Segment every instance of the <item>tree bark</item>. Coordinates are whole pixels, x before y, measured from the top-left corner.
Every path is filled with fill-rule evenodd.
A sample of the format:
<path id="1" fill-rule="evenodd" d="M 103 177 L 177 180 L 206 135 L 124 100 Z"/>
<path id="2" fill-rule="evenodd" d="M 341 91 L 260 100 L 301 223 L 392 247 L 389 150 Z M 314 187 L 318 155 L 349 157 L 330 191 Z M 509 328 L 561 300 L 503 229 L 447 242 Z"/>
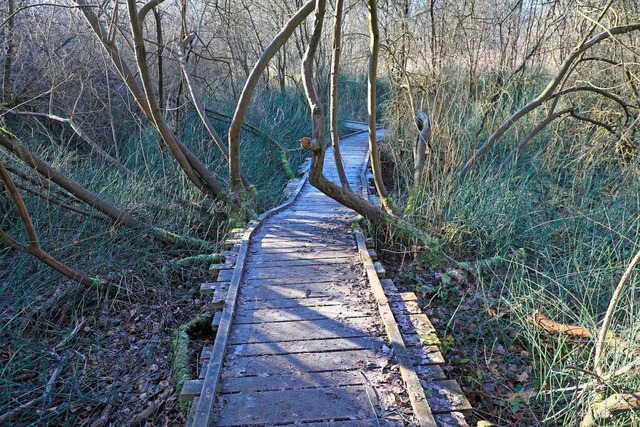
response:
<path id="1" fill-rule="evenodd" d="M 388 193 L 383 181 L 382 175 L 381 164 L 378 151 L 376 123 L 377 119 L 376 100 L 377 67 L 379 51 L 379 35 L 377 9 L 377 4 L 376 0 L 368 0 L 367 5 L 369 13 L 370 47 L 368 66 L 368 94 L 367 101 L 368 113 L 370 162 L 377 191 L 385 208 L 389 208 L 387 201 Z"/>
<path id="2" fill-rule="evenodd" d="M 214 199 L 226 197 L 222 187 L 215 178 L 195 156 L 187 159 L 186 152 L 191 152 L 186 147 L 178 143 L 178 139 L 169 127 L 161 113 L 159 104 L 155 94 L 147 62 L 142 23 L 139 17 L 135 0 L 127 0 L 128 9 L 130 17 L 131 31 L 135 45 L 136 63 L 139 71 L 151 118 L 162 138 L 183 171 L 194 185 L 206 195 Z M 144 7 L 140 12 L 140 16 L 144 18 Z"/>
<path id="3" fill-rule="evenodd" d="M 345 172 L 339 145 L 338 124 L 338 89 L 340 65 L 341 34 L 342 28 L 343 8 L 344 0 L 337 0 L 335 6 L 333 36 L 333 45 L 331 71 L 330 98 L 330 121 L 331 137 L 335 163 L 342 187 L 348 191 L 352 191 Z"/>
<path id="4" fill-rule="evenodd" d="M 420 111 L 417 115 L 416 120 L 419 132 L 416 134 L 414 145 L 414 189 L 417 189 L 422 179 L 422 177 L 426 164 L 426 157 L 432 133 L 431 130 L 431 124 L 428 117 L 424 112 Z"/>
<path id="5" fill-rule="evenodd" d="M 178 56 L 185 80 L 188 89 L 197 112 L 202 122 L 216 145 L 220 150 L 227 161 L 229 160 L 229 151 L 207 116 L 205 109 L 192 77 L 187 60 L 186 53 L 186 48 L 196 36 L 194 32 L 185 37 L 179 45 L 177 50 Z M 240 171 L 243 184 L 245 189 L 255 193 L 255 190 L 244 174 Z"/>
<path id="6" fill-rule="evenodd" d="M 15 0 L 8 0 L 8 18 L 6 24 L 7 25 L 5 59 L 4 57 L 3 88 L 3 97 L 2 101 L 5 107 L 11 104 L 11 99 L 12 95 L 10 90 L 12 66 L 15 46 L 13 41 L 15 24 L 14 18 L 15 10 Z"/>
<path id="7" fill-rule="evenodd" d="M 212 198 L 226 199 L 226 194 L 222 191 L 222 187 L 202 163 L 177 137 L 169 128 L 159 112 L 159 106 L 152 87 L 150 76 L 147 68 L 146 79 L 146 86 L 150 90 L 156 106 L 155 110 L 151 107 L 150 100 L 146 95 L 147 89 L 142 90 L 139 86 L 133 73 L 119 52 L 114 40 L 109 37 L 92 8 L 87 4 L 86 0 L 73 0 L 80 8 L 87 21 L 98 38 L 127 87 L 146 117 L 154 124 L 160 133 L 165 143 L 191 181 L 206 195 Z M 140 30 L 139 40 L 143 42 L 139 17 L 144 15 L 148 12 L 147 7 L 152 3 L 147 3 L 138 15 L 135 11 L 135 1 L 131 18 L 131 24 Z M 144 58 L 142 65 L 146 67 L 146 61 L 144 45 L 136 42 L 136 54 L 141 53 Z"/>
<path id="8" fill-rule="evenodd" d="M 229 148 L 229 171 L 231 191 L 235 194 L 241 195 L 243 190 L 241 175 L 239 142 L 242 125 L 247 111 L 250 105 L 252 94 L 259 81 L 260 77 L 271 59 L 292 35 L 295 30 L 306 18 L 310 14 L 314 7 L 314 1 L 311 0 L 299 9 L 290 19 L 263 52 L 251 71 L 246 81 L 237 104 L 232 121 L 229 128 L 228 140 Z"/>

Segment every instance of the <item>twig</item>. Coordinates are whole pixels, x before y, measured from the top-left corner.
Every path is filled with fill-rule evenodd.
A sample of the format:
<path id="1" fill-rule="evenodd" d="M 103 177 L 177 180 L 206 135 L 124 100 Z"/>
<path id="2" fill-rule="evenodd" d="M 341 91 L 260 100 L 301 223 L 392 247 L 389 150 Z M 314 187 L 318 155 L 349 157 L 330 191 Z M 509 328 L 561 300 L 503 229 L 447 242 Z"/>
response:
<path id="1" fill-rule="evenodd" d="M 622 292 L 634 269 L 640 260 L 640 251 L 638 251 L 627 268 L 619 282 L 612 296 L 599 333 L 596 345 L 596 350 L 594 362 L 594 370 L 600 377 L 604 376 L 601 360 L 605 342 L 607 341 L 607 336 L 615 310 L 621 296 Z"/>

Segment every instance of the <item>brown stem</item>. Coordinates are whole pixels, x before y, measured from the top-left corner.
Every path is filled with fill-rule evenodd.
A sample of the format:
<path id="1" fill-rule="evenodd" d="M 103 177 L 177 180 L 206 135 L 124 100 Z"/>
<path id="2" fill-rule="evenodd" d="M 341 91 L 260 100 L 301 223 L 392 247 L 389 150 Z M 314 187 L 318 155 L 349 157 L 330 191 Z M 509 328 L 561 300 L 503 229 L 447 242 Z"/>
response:
<path id="1" fill-rule="evenodd" d="M 388 194 L 382 176 L 381 164 L 378 151 L 377 138 L 376 96 L 377 66 L 379 51 L 379 35 L 377 9 L 377 4 L 376 0 L 368 0 L 367 4 L 369 16 L 370 46 L 368 68 L 368 95 L 367 99 L 369 132 L 369 147 L 371 166 L 377 191 L 385 207 L 387 207 L 386 201 Z"/>
<path id="2" fill-rule="evenodd" d="M 574 107 L 571 107 L 554 113 L 550 111 L 546 118 L 537 125 L 518 145 L 502 162 L 497 169 L 502 169 L 508 165 L 517 155 L 521 153 L 525 146 L 536 136 L 550 124 L 555 120 L 564 115 L 570 113 L 574 111 Z"/>
<path id="3" fill-rule="evenodd" d="M 333 35 L 333 45 L 331 69 L 330 98 L 330 121 L 331 137 L 335 163 L 342 187 L 349 191 L 352 191 L 347 178 L 345 171 L 339 144 L 338 125 L 338 89 L 340 65 L 341 33 L 342 29 L 343 9 L 344 0 L 337 0 L 335 5 Z"/>
<path id="4" fill-rule="evenodd" d="M 196 34 L 192 32 L 184 38 L 178 46 L 177 52 L 178 56 L 185 80 L 187 86 L 191 95 L 193 103 L 202 122 L 216 145 L 220 150 L 227 161 L 229 160 L 229 151 L 207 116 L 206 111 L 192 77 L 187 60 L 186 48 L 191 42 L 195 38 Z M 242 172 L 240 171 L 243 184 L 245 189 L 255 192 L 251 184 Z"/>
<path id="5" fill-rule="evenodd" d="M 295 30 L 306 18 L 310 14 L 314 7 L 314 1 L 312 0 L 303 6 L 293 15 L 263 52 L 251 71 L 246 81 L 236 107 L 232 121 L 229 128 L 228 138 L 229 148 L 229 172 L 231 189 L 232 193 L 241 194 L 243 186 L 241 177 L 240 156 L 239 144 L 240 134 L 245 115 L 250 105 L 252 93 L 257 85 L 261 76 L 271 59 L 291 36 Z"/>
<path id="6" fill-rule="evenodd" d="M 17 188 L 3 162 L 0 161 L 0 178 L 4 183 L 18 211 L 20 217 L 30 241 L 28 245 L 24 245 L 19 243 L 9 236 L 4 230 L 0 229 L 0 241 L 18 250 L 31 255 L 60 273 L 87 287 L 100 284 L 100 280 L 92 279 L 85 275 L 72 269 L 64 264 L 58 261 L 42 249 L 34 226 L 27 208 Z"/>
<path id="7" fill-rule="evenodd" d="M 476 151 L 463 167 L 460 173 L 460 178 L 464 179 L 470 170 L 477 162 L 479 158 L 495 145 L 509 129 L 523 117 L 541 105 L 552 96 L 556 89 L 567 76 L 575 61 L 586 51 L 596 45 L 614 36 L 635 31 L 640 29 L 640 23 L 614 27 L 604 31 L 589 39 L 585 39 L 575 47 L 569 55 L 564 60 L 556 74 L 541 93 L 533 100 L 514 113 L 495 131 L 491 134 L 486 142 L 480 147 Z"/>

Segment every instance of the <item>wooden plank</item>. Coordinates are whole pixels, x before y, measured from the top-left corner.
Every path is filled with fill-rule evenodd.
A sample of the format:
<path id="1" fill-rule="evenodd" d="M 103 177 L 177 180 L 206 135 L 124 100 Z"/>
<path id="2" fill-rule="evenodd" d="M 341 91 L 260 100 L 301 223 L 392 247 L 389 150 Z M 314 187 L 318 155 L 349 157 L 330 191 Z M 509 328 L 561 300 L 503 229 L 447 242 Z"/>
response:
<path id="1" fill-rule="evenodd" d="M 204 282 L 202 283 L 201 283 L 199 291 L 201 295 L 213 295 L 217 286 L 217 282 Z"/>
<path id="2" fill-rule="evenodd" d="M 417 334 L 423 336 L 427 336 L 436 332 L 434 327 L 426 315 L 422 314 L 413 314 L 409 315 L 405 314 L 396 314 L 395 318 L 403 334 Z"/>
<path id="3" fill-rule="evenodd" d="M 408 353 L 413 361 L 414 366 L 419 365 L 424 365 L 437 364 L 444 365 L 444 359 L 438 347 L 436 346 L 425 346 L 421 345 L 419 346 L 411 347 L 407 349 Z"/>
<path id="4" fill-rule="evenodd" d="M 459 427 L 469 427 L 469 424 L 467 423 L 463 414 L 459 412 L 450 412 L 452 413 L 437 414 L 434 416 L 438 425 L 440 426 Z"/>
<path id="5" fill-rule="evenodd" d="M 187 402 L 192 400 L 201 394 L 203 382 L 205 382 L 201 379 L 194 380 L 189 380 L 185 382 L 181 391 L 180 396 L 180 401 Z"/>
<path id="6" fill-rule="evenodd" d="M 355 234 L 359 250 L 373 294 L 378 302 L 378 308 L 386 330 L 400 366 L 400 370 L 414 413 L 421 427 L 435 427 L 436 423 L 419 379 L 414 369 L 410 354 L 405 346 L 401 334 L 397 325 L 381 284 L 372 262 L 369 257 L 364 238 L 361 232 L 356 230 Z"/>
<path id="7" fill-rule="evenodd" d="M 234 321 L 235 324 L 266 323 L 285 321 L 316 320 L 329 319 L 337 319 L 353 317 L 365 317 L 374 314 L 372 310 L 365 308 L 355 308 L 345 305 L 333 305 L 329 306 L 309 307 L 297 306 L 275 310 L 271 309 L 245 310 L 237 311 Z"/>
<path id="8" fill-rule="evenodd" d="M 385 345 L 381 337 L 366 336 L 346 339 L 342 338 L 322 339 L 314 339 L 273 343 L 256 343 L 250 344 L 230 345 L 227 352 L 235 357 L 269 355 L 307 353 L 316 353 L 333 351 L 356 350 L 366 349 L 376 351 L 382 351 Z"/>
<path id="9" fill-rule="evenodd" d="M 418 303 L 414 301 L 394 301 L 389 304 L 394 314 L 421 314 L 422 312 L 420 308 Z"/>
<path id="10" fill-rule="evenodd" d="M 366 384 L 366 380 L 358 369 L 350 371 L 345 371 L 317 372 L 311 373 L 298 371 L 294 371 L 283 374 L 269 374 L 258 376 L 248 377 L 226 378 L 221 381 L 221 393 L 240 393 L 262 391 L 289 390 L 298 390 L 308 388 L 331 387 L 337 387 Z"/>
<path id="11" fill-rule="evenodd" d="M 215 339 L 211 357 L 207 369 L 207 373 L 203 385 L 203 390 L 197 402 L 192 407 L 189 419 L 194 421 L 189 423 L 196 427 L 204 427 L 208 426 L 210 418 L 214 405 L 220 376 L 230 330 L 237 300 L 238 290 L 244 270 L 250 240 L 263 221 L 292 205 L 301 192 L 306 183 L 306 177 L 301 180 L 294 192 L 286 202 L 264 213 L 245 231 L 239 248 L 233 275 L 229 287 L 219 328 Z"/>
<path id="12" fill-rule="evenodd" d="M 221 322 L 223 312 L 221 311 L 219 311 L 214 314 L 211 325 L 212 331 L 215 332 L 217 331 Z"/>
<path id="13" fill-rule="evenodd" d="M 384 280 L 380 280 L 382 286 L 384 290 L 386 295 L 388 296 L 391 294 L 397 293 L 399 292 L 392 280 L 388 279 L 382 279 Z"/>
<path id="14" fill-rule="evenodd" d="M 363 419 L 372 418 L 376 416 L 372 410 L 369 396 L 364 386 L 348 386 L 346 387 L 262 392 L 242 393 L 224 395 L 224 405 L 218 414 L 217 426 L 228 426 L 252 424 L 267 425 L 272 425 L 296 422 L 300 423 L 316 421 Z"/>
<path id="15" fill-rule="evenodd" d="M 292 299 L 300 299 L 318 297 L 328 297 L 339 298 L 348 296 L 359 291 L 363 295 L 369 293 L 365 290 L 356 290 L 354 285 L 350 286 L 339 280 L 320 283 L 300 283 L 288 284 L 282 283 L 270 284 L 272 283 L 260 284 L 263 282 L 255 282 L 249 283 L 249 286 L 243 288 L 241 292 L 241 297 L 244 301 L 255 300 Z"/>
<path id="16" fill-rule="evenodd" d="M 337 420 L 333 419 L 322 421 L 304 423 L 302 426 L 305 427 L 335 427 L 339 425 L 339 427 L 367 427 L 378 426 L 381 422 L 376 418 L 370 418 L 372 419 L 350 420 L 343 419 Z M 280 427 L 301 427 L 301 424 L 295 422 L 291 424 L 285 424 Z"/>
<path id="17" fill-rule="evenodd" d="M 236 325 L 231 332 L 229 340 L 230 344 L 294 341 L 308 339 L 339 338 L 347 338 L 378 335 L 378 321 L 375 317 L 345 318 L 339 321 L 335 320 L 322 320 L 267 323 L 246 325 L 244 324 Z"/>
<path id="18" fill-rule="evenodd" d="M 446 376 L 440 365 L 430 364 L 428 365 L 419 365 L 414 367 L 417 375 L 421 381 L 430 381 L 441 380 L 446 379 Z"/>
<path id="19" fill-rule="evenodd" d="M 254 299 L 250 298 L 244 299 L 240 298 L 238 302 L 239 309 L 245 310 L 268 309 L 276 310 L 277 309 L 297 307 L 314 307 L 346 304 L 351 302 L 356 303 L 361 300 L 357 295 L 349 294 L 338 299 L 331 297 L 316 295 L 318 296 L 311 295 L 308 297 L 300 299 Z"/>
<path id="20" fill-rule="evenodd" d="M 232 278 L 233 274 L 233 269 L 220 269 L 222 270 L 218 270 L 217 281 L 220 282 L 230 282 Z"/>
<path id="21" fill-rule="evenodd" d="M 344 264 L 340 265 L 332 264 L 316 264 L 314 265 L 292 266 L 285 268 L 281 266 L 275 267 L 251 268 L 245 274 L 246 280 L 259 279 L 279 279 L 288 282 L 296 282 L 303 283 L 309 280 L 317 281 L 320 280 L 325 281 L 337 279 L 341 279 L 346 275 L 350 275 L 356 279 L 357 275 L 356 270 L 348 268 L 353 264 Z"/>
<path id="22" fill-rule="evenodd" d="M 336 259 L 354 259 L 355 254 L 350 251 L 341 250 L 329 251 L 322 251 L 304 250 L 299 252 L 285 251 L 287 252 L 271 251 L 268 253 L 261 253 L 249 254 L 248 259 L 251 264 L 265 262 L 306 262 L 318 260 Z"/>
<path id="23" fill-rule="evenodd" d="M 269 268 L 278 267 L 285 270 L 295 266 L 335 265 L 342 264 L 350 265 L 354 263 L 354 258 L 353 254 L 346 254 L 346 253 L 339 256 L 321 258 L 296 258 L 284 256 L 267 258 L 264 257 L 254 256 L 251 261 L 252 266 L 259 268 Z"/>

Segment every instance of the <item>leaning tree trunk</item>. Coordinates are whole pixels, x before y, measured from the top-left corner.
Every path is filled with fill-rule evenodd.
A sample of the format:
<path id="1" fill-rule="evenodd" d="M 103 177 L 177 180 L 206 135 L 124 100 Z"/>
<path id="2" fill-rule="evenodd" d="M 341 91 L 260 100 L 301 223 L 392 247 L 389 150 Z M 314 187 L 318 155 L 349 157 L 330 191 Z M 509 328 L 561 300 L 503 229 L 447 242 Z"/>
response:
<path id="1" fill-rule="evenodd" d="M 440 258 L 439 244 L 437 240 L 410 224 L 405 222 L 375 206 L 366 200 L 334 183 L 324 176 L 323 169 L 325 150 L 325 114 L 316 89 L 313 76 L 313 66 L 314 56 L 320 39 L 326 4 L 325 0 L 316 0 L 314 29 L 312 33 L 302 62 L 303 84 L 311 111 L 312 129 L 312 137 L 301 139 L 301 146 L 311 151 L 313 156 L 309 172 L 309 182 L 326 195 L 357 212 L 370 221 L 376 227 L 392 234 L 404 242 L 418 241 L 426 246 L 432 259 L 437 262 Z"/>
<path id="2" fill-rule="evenodd" d="M 338 125 L 338 94 L 339 72 L 340 55 L 343 7 L 344 0 L 336 0 L 334 19 L 332 60 L 331 71 L 330 102 L 330 121 L 331 137 L 336 167 L 342 187 L 349 191 L 352 191 L 349 184 L 345 171 L 339 144 Z"/>
<path id="3" fill-rule="evenodd" d="M 241 176 L 240 159 L 240 148 L 239 146 L 240 134 L 246 113 L 250 105 L 252 95 L 257 85 L 262 74 L 272 58 L 286 42 L 297 28 L 313 10 L 314 4 L 313 0 L 307 3 L 298 10 L 290 19 L 263 52 L 251 71 L 246 81 L 237 104 L 232 121 L 229 128 L 228 138 L 229 148 L 229 170 L 231 190 L 235 195 L 242 194 L 243 189 Z"/>
<path id="4" fill-rule="evenodd" d="M 36 231 L 26 205 L 8 171 L 2 161 L 0 161 L 0 181 L 4 182 L 7 191 L 17 210 L 29 240 L 28 244 L 19 243 L 0 228 L 0 241 L 22 252 L 30 255 L 62 274 L 87 287 L 100 285 L 103 283 L 99 279 L 91 278 L 82 273 L 75 270 L 57 260 L 42 248 Z"/>
<path id="5" fill-rule="evenodd" d="M 136 61 L 152 120 L 166 145 L 169 149 L 183 171 L 194 185 L 206 195 L 214 199 L 225 197 L 222 187 L 212 174 L 194 157 L 190 160 L 186 155 L 189 150 L 177 143 L 177 138 L 168 125 L 162 114 L 158 100 L 154 90 L 148 65 L 142 24 L 148 11 L 147 4 L 138 12 L 135 0 L 127 0 L 132 35 L 135 47 Z"/>
<path id="6" fill-rule="evenodd" d="M 142 231 L 150 235 L 168 242 L 193 246 L 206 247 L 210 244 L 203 240 L 181 236 L 159 228 L 138 219 L 96 195 L 66 176 L 26 148 L 22 142 L 16 136 L 0 127 L 0 146 L 6 149 L 43 177 L 59 186 L 81 201 L 107 216 L 116 224 L 123 224 L 131 228 Z"/>
<path id="7" fill-rule="evenodd" d="M 416 191 L 421 182 L 424 170 L 426 166 L 426 158 L 430 140 L 431 138 L 431 124 L 427 114 L 421 111 L 417 113 L 416 122 L 419 131 L 415 137 L 413 154 L 414 156 L 414 189 Z"/>
<path id="8" fill-rule="evenodd" d="M 192 32 L 184 38 L 177 48 L 177 54 L 185 79 L 186 84 L 197 112 L 202 122 L 213 140 L 227 161 L 229 160 L 229 152 L 228 148 L 224 143 L 207 116 L 206 111 L 192 77 L 187 60 L 186 49 L 187 47 L 195 37 L 196 33 Z M 245 189 L 254 194 L 255 190 L 244 174 L 240 170 L 240 177 Z"/>
<path id="9" fill-rule="evenodd" d="M 114 40 L 105 29 L 91 6 L 84 0 L 72 0 L 79 6 L 82 13 L 108 55 L 125 84 L 144 114 L 156 127 L 160 133 L 164 142 L 191 182 L 206 195 L 211 198 L 226 199 L 226 195 L 215 177 L 197 157 L 182 142 L 169 128 L 161 114 L 159 104 L 154 91 L 146 61 L 146 52 L 142 35 L 141 21 L 149 10 L 163 0 L 154 0 L 148 3 L 137 14 L 136 10 L 135 1 L 129 2 L 132 10 L 131 21 L 133 35 L 135 39 L 137 59 L 143 58 L 138 63 L 144 88 L 140 88 L 135 76 L 120 53 Z"/>

